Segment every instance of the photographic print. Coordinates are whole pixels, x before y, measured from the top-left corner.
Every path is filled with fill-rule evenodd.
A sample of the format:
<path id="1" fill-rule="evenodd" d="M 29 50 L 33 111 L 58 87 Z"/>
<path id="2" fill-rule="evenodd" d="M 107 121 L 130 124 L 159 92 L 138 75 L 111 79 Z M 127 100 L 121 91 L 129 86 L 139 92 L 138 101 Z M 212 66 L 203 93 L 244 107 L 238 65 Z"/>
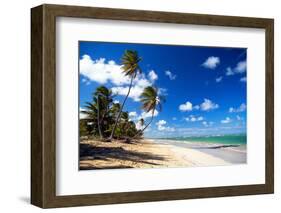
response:
<path id="1" fill-rule="evenodd" d="M 118 43 L 87 41 L 79 41 L 79 151 L 80 159 L 79 166 L 80 170 L 136 168 L 151 168 L 215 166 L 247 164 L 247 48 L 189 46 L 177 45 Z"/>

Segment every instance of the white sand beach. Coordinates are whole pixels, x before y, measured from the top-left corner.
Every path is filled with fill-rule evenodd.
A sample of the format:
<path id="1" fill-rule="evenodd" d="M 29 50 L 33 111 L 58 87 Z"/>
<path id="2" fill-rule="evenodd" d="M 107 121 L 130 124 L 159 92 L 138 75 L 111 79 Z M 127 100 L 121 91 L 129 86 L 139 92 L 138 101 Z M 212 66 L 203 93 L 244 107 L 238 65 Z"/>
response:
<path id="1" fill-rule="evenodd" d="M 132 143 L 126 143 L 119 141 L 107 142 L 103 142 L 92 140 L 85 140 L 80 143 L 80 170 L 97 169 L 107 169 L 130 168 L 150 168 L 173 167 L 187 167 L 210 166 L 217 166 L 230 165 L 240 163 L 246 163 L 246 152 L 239 152 L 231 150 L 232 147 L 224 147 L 224 146 L 216 148 L 212 147 L 208 147 L 204 149 L 202 147 L 194 148 L 189 148 L 187 143 L 180 143 L 172 141 L 144 139 L 146 140 L 136 141 Z M 241 155 L 243 159 L 241 160 Z"/>

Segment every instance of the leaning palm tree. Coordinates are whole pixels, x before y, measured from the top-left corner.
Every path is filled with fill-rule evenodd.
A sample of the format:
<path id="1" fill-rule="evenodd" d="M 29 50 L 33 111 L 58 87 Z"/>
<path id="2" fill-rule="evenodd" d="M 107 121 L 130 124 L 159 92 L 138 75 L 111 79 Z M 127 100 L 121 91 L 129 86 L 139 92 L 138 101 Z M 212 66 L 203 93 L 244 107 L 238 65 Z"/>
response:
<path id="1" fill-rule="evenodd" d="M 166 101 L 164 97 L 159 95 L 159 92 L 157 88 L 155 87 L 149 86 L 145 88 L 141 95 L 141 99 L 140 100 L 142 103 L 142 109 L 147 113 L 152 112 L 151 115 L 151 119 L 143 129 L 137 132 L 137 133 L 133 138 L 137 137 L 138 136 L 142 133 L 143 133 L 146 128 L 152 123 L 154 116 L 154 115 L 156 108 L 160 111 L 162 110 L 162 102 Z M 144 124 L 144 120 L 142 118 L 142 124 Z"/>
<path id="2" fill-rule="evenodd" d="M 141 59 L 136 51 L 128 50 L 126 50 L 122 58 L 122 68 L 125 75 L 130 77 L 130 83 L 128 91 L 126 96 L 121 106 L 113 127 L 112 130 L 111 134 L 108 140 L 111 140 L 113 137 L 122 112 L 123 108 L 128 97 L 130 93 L 132 87 L 133 81 L 136 77 L 138 73 L 141 73 L 141 70 L 138 63 L 142 60 Z"/>

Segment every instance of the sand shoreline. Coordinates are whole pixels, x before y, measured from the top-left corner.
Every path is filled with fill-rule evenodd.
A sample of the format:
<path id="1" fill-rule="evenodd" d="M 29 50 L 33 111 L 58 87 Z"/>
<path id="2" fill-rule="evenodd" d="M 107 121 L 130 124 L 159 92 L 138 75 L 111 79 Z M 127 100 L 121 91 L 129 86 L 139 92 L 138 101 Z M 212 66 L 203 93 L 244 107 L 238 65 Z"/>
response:
<path id="1" fill-rule="evenodd" d="M 140 141 L 131 143 L 125 143 L 120 141 L 106 142 L 102 142 L 94 140 L 85 140 L 80 143 L 80 170 L 101 169 L 137 168 L 141 168 L 184 167 L 207 166 L 215 166 L 230 165 L 235 163 L 228 161 L 223 158 L 224 155 L 218 155 L 204 151 L 179 145 L 174 143 L 162 143 L 158 140 L 145 139 Z M 215 151 L 220 152 L 220 149 Z"/>
<path id="2" fill-rule="evenodd" d="M 219 144 L 209 143 L 201 142 L 203 143 L 185 141 L 187 142 L 169 140 L 171 139 L 149 139 L 151 142 L 167 144 L 194 150 L 202 152 L 224 160 L 232 164 L 243 164 L 247 163 L 247 146 L 246 144 L 242 145 L 238 144 Z"/>

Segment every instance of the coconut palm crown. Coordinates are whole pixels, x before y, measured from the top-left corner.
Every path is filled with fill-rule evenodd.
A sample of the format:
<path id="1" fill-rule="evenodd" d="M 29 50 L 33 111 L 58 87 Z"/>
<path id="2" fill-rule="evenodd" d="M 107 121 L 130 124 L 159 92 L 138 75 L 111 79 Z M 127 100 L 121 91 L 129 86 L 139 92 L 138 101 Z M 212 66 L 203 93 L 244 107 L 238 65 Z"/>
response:
<path id="1" fill-rule="evenodd" d="M 140 101 L 142 102 L 142 108 L 146 113 L 152 112 L 151 119 L 147 125 L 133 137 L 137 137 L 140 133 L 143 133 L 146 128 L 152 123 L 154 117 L 155 111 L 157 108 L 160 112 L 162 109 L 162 103 L 165 102 L 165 98 L 159 94 L 159 92 L 158 88 L 151 86 L 149 86 L 145 88 L 141 95 L 141 97 Z"/>

